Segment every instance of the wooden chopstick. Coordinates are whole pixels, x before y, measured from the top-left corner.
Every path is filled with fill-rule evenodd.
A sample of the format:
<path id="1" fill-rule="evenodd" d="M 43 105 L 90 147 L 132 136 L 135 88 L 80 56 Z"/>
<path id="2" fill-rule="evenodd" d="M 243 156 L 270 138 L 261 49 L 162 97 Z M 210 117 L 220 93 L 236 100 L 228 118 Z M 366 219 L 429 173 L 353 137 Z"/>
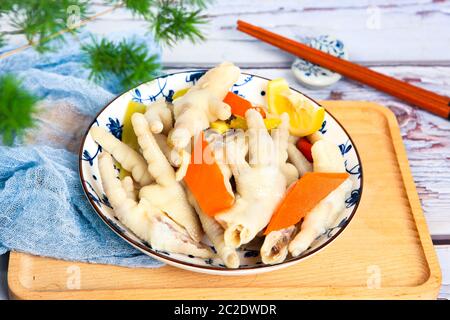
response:
<path id="1" fill-rule="evenodd" d="M 273 39 L 267 39 L 266 33 L 270 33 L 277 41 L 283 42 L 287 40 L 285 46 L 287 51 L 296 53 L 297 47 L 298 45 L 302 46 L 305 51 L 301 57 L 305 56 L 305 58 L 315 63 L 326 66 L 326 62 L 322 63 L 318 57 L 325 59 L 331 58 L 331 62 L 328 68 L 336 71 L 362 82 L 365 82 L 363 77 L 361 80 L 354 76 L 353 73 L 358 73 L 366 75 L 366 77 L 370 77 L 371 85 L 382 90 L 387 85 L 382 82 L 395 85 L 398 94 L 403 97 L 411 95 L 411 90 L 415 90 L 414 94 L 415 94 L 429 100 L 434 101 L 438 104 L 444 104 L 446 108 L 450 108 L 448 105 L 450 101 L 450 98 L 439 95 L 421 88 L 416 87 L 409 84 L 363 67 L 353 63 L 345 61 L 320 51 L 286 38 L 257 27 L 251 26 L 257 29 L 245 30 L 249 24 L 243 22 L 239 22 L 238 28 L 247 33 L 268 42 L 278 46 L 276 42 L 270 41 Z M 312 51 L 312 55 L 307 55 L 309 50 Z M 341 61 L 345 68 L 342 68 Z M 417 97 L 411 98 L 417 100 Z"/>
<path id="2" fill-rule="evenodd" d="M 272 32 L 245 22 L 238 19 L 238 30 L 239 30 L 297 56 L 347 77 L 360 82 L 420 107 L 440 116 L 450 120 L 450 98 L 432 92 L 422 88 L 417 87 L 402 81 L 385 75 L 351 62 L 333 56 Z"/>

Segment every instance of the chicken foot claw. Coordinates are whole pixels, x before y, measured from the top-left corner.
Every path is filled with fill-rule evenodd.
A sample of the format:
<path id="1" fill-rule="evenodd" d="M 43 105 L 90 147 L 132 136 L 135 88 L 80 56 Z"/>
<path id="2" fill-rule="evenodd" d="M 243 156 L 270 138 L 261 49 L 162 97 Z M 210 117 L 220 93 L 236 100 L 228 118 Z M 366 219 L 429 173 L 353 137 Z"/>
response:
<path id="1" fill-rule="evenodd" d="M 245 161 L 246 154 L 242 152 L 237 152 L 240 148 L 229 146 L 234 152 L 227 151 L 226 155 L 236 182 L 237 194 L 235 204 L 230 209 L 218 214 L 215 219 L 225 228 L 225 244 L 236 247 L 249 242 L 268 224 L 275 208 L 283 196 L 286 188 L 286 179 L 281 168 L 287 158 L 284 154 L 282 161 L 281 153 L 286 154 L 287 142 L 287 133 L 289 119 L 287 115 L 282 117 L 283 125 L 279 128 L 283 131 L 277 134 L 282 141 L 286 136 L 286 142 L 276 142 L 268 133 L 261 116 L 257 111 L 250 109 L 245 114 L 248 126 L 247 134 L 248 138 L 249 163 Z M 235 143 L 240 142 L 236 138 Z"/>
<path id="2" fill-rule="evenodd" d="M 153 207 L 146 199 L 142 199 L 138 202 L 130 195 L 132 180 L 128 177 L 121 181 L 117 177 L 113 164 L 113 160 L 110 154 L 103 151 L 99 158 L 99 166 L 100 174 L 104 190 L 113 208 L 115 216 L 128 228 L 140 238 L 150 244 L 155 249 L 162 250 L 205 258 L 209 258 L 213 256 L 212 252 L 206 247 L 192 239 L 185 229 L 180 226 L 171 219 L 163 212 L 157 208 Z"/>
<path id="3" fill-rule="evenodd" d="M 176 179 L 175 171 L 159 147 L 155 138 L 151 132 L 147 121 L 144 115 L 135 112 L 132 117 L 132 124 L 144 157 L 148 164 L 147 168 L 150 173 L 155 179 L 157 183 L 148 185 L 142 188 L 139 193 L 140 199 L 144 198 L 153 206 L 161 210 L 177 223 L 185 228 L 189 235 L 196 241 L 200 241 L 202 236 L 202 230 L 197 215 L 187 200 L 187 196 L 183 187 Z"/>
<path id="4" fill-rule="evenodd" d="M 91 127 L 90 133 L 95 141 L 100 145 L 118 161 L 125 170 L 131 172 L 133 179 L 141 185 L 146 185 L 152 182 L 153 178 L 146 169 L 147 165 L 145 159 L 140 154 L 105 130 L 104 128 L 98 127 Z"/>
<path id="5" fill-rule="evenodd" d="M 173 102 L 175 120 L 174 129 L 169 136 L 169 140 L 175 149 L 183 149 L 188 145 L 192 137 L 197 135 L 203 130 L 209 127 L 210 122 L 218 120 L 227 120 L 231 115 L 231 108 L 223 101 L 231 86 L 238 80 L 240 73 L 240 69 L 231 63 L 223 63 L 218 66 L 206 72 L 186 94 Z"/>

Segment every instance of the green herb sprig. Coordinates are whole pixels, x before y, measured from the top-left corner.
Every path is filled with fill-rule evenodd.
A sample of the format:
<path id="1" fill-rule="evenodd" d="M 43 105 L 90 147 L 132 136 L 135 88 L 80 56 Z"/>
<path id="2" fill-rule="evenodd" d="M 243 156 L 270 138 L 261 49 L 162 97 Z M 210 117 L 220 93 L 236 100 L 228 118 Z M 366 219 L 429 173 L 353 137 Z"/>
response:
<path id="1" fill-rule="evenodd" d="M 7 75 L 0 76 L 0 132 L 4 144 L 9 145 L 13 143 L 15 137 L 21 137 L 26 129 L 32 127 L 34 123 L 34 116 L 36 112 L 36 103 L 39 99 L 23 88 L 21 82 L 12 75 L 7 74 Z"/>
<path id="2" fill-rule="evenodd" d="M 75 13 L 80 21 L 88 16 L 91 3 L 87 0 L 0 0 L 0 18 L 9 20 L 12 31 L 0 31 L 0 47 L 6 43 L 6 36 L 14 34 L 23 34 L 30 44 L 40 53 L 58 49 L 57 43 L 64 41 L 63 30 L 72 33 L 78 32 L 78 28 L 72 28 L 69 23 L 70 17 Z M 108 0 L 116 6 L 126 8 L 134 14 L 143 17 L 148 23 L 148 28 L 154 35 L 155 39 L 161 43 L 171 46 L 177 42 L 185 39 L 195 42 L 205 39 L 200 27 L 208 21 L 202 12 L 211 0 Z M 97 82 L 103 81 L 111 74 L 115 74 L 120 80 L 121 86 L 126 89 L 138 83 L 150 80 L 161 71 L 161 66 L 156 55 L 151 55 L 144 44 L 139 44 L 133 41 L 123 41 L 116 43 L 103 39 L 81 47 L 87 56 L 86 67 L 90 69 L 90 78 Z M 5 144 L 12 144 L 15 137 L 23 135 L 25 129 L 33 126 L 36 107 L 37 98 L 21 87 L 21 82 L 12 75 L 5 75 L 0 77 L 0 134 Z"/>
<path id="3" fill-rule="evenodd" d="M 111 0 L 108 2 L 115 5 L 119 5 L 124 7 L 131 11 L 134 14 L 140 16 L 144 16 L 151 10 L 152 6 L 155 6 L 157 2 L 156 0 Z"/>
<path id="4" fill-rule="evenodd" d="M 61 31 L 67 29 L 67 31 L 73 33 L 77 32 L 77 28 L 69 28 L 68 20 L 70 15 L 74 13 L 69 11 L 71 8 L 75 8 L 79 19 L 84 19 L 88 11 L 88 0 L 29 0 L 25 1 L 5 0 L 1 0 L 0 5 L 0 12 L 4 15 L 9 17 L 10 24 L 15 30 L 10 33 L 16 34 L 23 34 L 29 43 L 33 45 L 39 53 L 45 52 L 53 49 L 49 44 L 48 39 L 63 41 L 63 35 L 57 33 Z"/>
<path id="5" fill-rule="evenodd" d="M 203 24 L 207 23 L 207 19 L 202 14 L 201 9 L 189 9 L 181 4 L 176 4 L 174 5 L 169 2 L 163 2 L 160 8 L 155 12 L 151 12 L 147 17 L 147 19 L 150 23 L 150 28 L 153 33 L 156 40 L 165 43 L 170 46 L 173 46 L 178 41 L 187 39 L 194 43 L 198 41 L 202 41 L 205 38 L 200 28 Z"/>
<path id="6" fill-rule="evenodd" d="M 149 29 L 153 34 L 156 40 L 167 45 L 172 46 L 178 41 L 187 39 L 193 42 L 204 40 L 204 36 L 201 30 L 201 26 L 209 21 L 206 18 L 201 11 L 206 8 L 210 0 L 129 0 L 110 0 L 110 3 L 117 5 L 120 4 L 135 14 L 145 19 L 149 24 Z"/>
<path id="7" fill-rule="evenodd" d="M 127 89 L 141 82 L 148 81 L 152 79 L 160 72 L 161 68 L 157 55 L 150 55 L 144 42 L 140 44 L 133 40 L 129 41 L 123 40 L 117 43 L 104 39 L 100 41 L 93 39 L 92 43 L 83 45 L 81 49 L 87 54 L 88 58 L 85 65 L 90 71 L 90 79 L 100 82 L 106 79 L 110 74 L 114 74 L 119 78 L 122 89 Z"/>

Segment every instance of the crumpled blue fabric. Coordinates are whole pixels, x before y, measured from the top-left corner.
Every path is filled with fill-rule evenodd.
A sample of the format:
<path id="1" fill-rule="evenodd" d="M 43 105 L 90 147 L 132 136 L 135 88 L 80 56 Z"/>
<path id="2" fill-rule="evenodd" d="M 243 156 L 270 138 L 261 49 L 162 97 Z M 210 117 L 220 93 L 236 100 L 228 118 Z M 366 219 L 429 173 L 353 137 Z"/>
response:
<path id="1" fill-rule="evenodd" d="M 0 146 L 0 254 L 13 250 L 43 256 L 75 261 L 110 264 L 133 267 L 159 267 L 161 263 L 135 249 L 110 230 L 97 215 L 90 205 L 82 189 L 78 174 L 78 155 L 67 150 L 45 145 L 25 145 L 20 141 L 16 141 L 13 147 Z M 4 59 L 0 60 L 0 74 L 11 73 L 20 77 L 25 87 L 46 101 L 48 105 L 55 101 L 63 101 L 84 115 L 93 116 L 121 90 L 118 79 L 113 76 L 99 86 L 88 80 L 89 71 L 83 65 L 86 58 L 80 51 L 80 43 L 91 40 L 89 33 L 81 33 L 76 40 L 69 38 L 59 51 L 41 55 L 31 49 Z M 111 39 L 133 38 L 147 44 L 151 52 L 160 54 L 160 50 L 150 36 L 145 34 L 108 34 Z"/>

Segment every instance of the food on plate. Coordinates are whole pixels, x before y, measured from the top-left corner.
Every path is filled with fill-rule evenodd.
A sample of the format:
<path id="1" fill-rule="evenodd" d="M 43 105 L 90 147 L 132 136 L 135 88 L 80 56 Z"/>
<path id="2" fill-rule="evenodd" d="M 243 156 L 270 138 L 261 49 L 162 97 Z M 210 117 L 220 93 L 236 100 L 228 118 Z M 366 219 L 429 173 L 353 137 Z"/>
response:
<path id="1" fill-rule="evenodd" d="M 186 94 L 186 92 L 191 88 L 183 88 L 185 89 L 181 89 L 175 92 L 172 97 L 172 100 L 174 100 Z"/>
<path id="2" fill-rule="evenodd" d="M 184 181 L 190 191 L 194 196 L 199 206 L 206 215 L 213 216 L 222 211 L 231 207 L 234 202 L 234 195 L 231 186 L 223 174 L 221 169 L 214 156 L 213 152 L 205 138 L 203 133 L 199 135 L 194 147 L 194 152 L 192 153 L 191 162 L 184 177 Z"/>
<path id="3" fill-rule="evenodd" d="M 322 133 L 319 131 L 317 131 L 312 134 L 308 135 L 307 138 L 310 142 L 311 143 L 313 144 L 318 141 L 323 139 L 324 138 Z"/>
<path id="4" fill-rule="evenodd" d="M 229 128 L 234 129 L 238 129 L 247 130 L 248 128 L 246 119 L 242 117 L 238 116 L 235 117 L 235 118 L 230 121 Z M 277 117 L 278 118 L 264 118 L 263 121 L 266 128 L 266 129 L 271 130 L 277 128 L 281 123 L 281 119 Z"/>
<path id="5" fill-rule="evenodd" d="M 155 178 L 155 183 L 143 186 L 139 192 L 139 197 L 147 200 L 152 206 L 157 208 L 164 212 L 177 223 L 186 229 L 187 233 L 196 241 L 200 241 L 203 233 L 201 229 L 197 215 L 188 201 L 185 189 L 180 182 L 175 180 L 175 172 L 168 160 L 161 150 L 150 130 L 149 125 L 146 119 L 142 114 L 137 113 L 132 116 L 132 123 L 135 130 L 138 142 L 141 147 L 143 155 L 148 164 L 148 172 Z"/>
<path id="6" fill-rule="evenodd" d="M 261 114 L 255 110 L 249 109 L 246 113 L 246 118 L 249 128 L 247 132 L 249 161 L 245 160 L 247 155 L 239 150 L 246 150 L 246 147 L 238 147 L 246 142 L 244 137 L 237 137 L 232 141 L 233 145 L 226 149 L 226 157 L 236 183 L 236 191 L 239 196 L 231 208 L 215 216 L 216 220 L 225 228 L 225 243 L 235 247 L 248 243 L 267 225 L 274 210 L 284 193 L 286 186 L 286 179 L 280 167 L 285 164 L 279 161 L 279 155 L 284 145 L 280 139 L 274 139 L 265 128 Z M 288 116 L 283 114 L 283 123 L 288 124 Z M 282 128 L 287 131 L 288 127 Z"/>
<path id="7" fill-rule="evenodd" d="M 115 160 L 119 162 L 122 168 L 123 168 L 132 174 L 134 180 L 141 185 L 146 185 L 152 182 L 153 178 L 147 170 L 147 164 L 144 158 L 139 152 L 134 150 L 134 149 L 118 139 L 101 127 L 94 127 L 89 131 L 94 140 L 105 150 L 113 156 Z"/>
<path id="8" fill-rule="evenodd" d="M 269 112 L 277 114 L 288 113 L 290 120 L 290 132 L 292 135 L 300 137 L 309 135 L 320 129 L 324 119 L 325 113 L 324 109 L 308 98 L 297 92 L 290 90 L 289 86 L 285 79 L 280 78 L 270 81 L 267 87 L 268 106 Z"/>
<path id="9" fill-rule="evenodd" d="M 292 238 L 295 234 L 297 230 L 296 226 L 292 225 L 287 228 L 281 229 L 282 230 L 273 231 L 266 235 L 262 246 L 261 247 L 260 252 L 263 263 L 268 264 L 275 264 L 283 262 L 286 258 L 288 254 L 288 245 Z"/>
<path id="10" fill-rule="evenodd" d="M 124 225 L 134 232 L 137 236 L 151 244 L 154 249 L 193 255 L 204 258 L 208 258 L 212 256 L 212 252 L 204 245 L 195 240 L 188 234 L 186 230 L 169 217 L 166 213 L 155 207 L 144 198 L 141 198 L 138 203 L 132 190 L 133 184 L 127 184 L 130 189 L 126 190 L 123 182 L 132 178 L 126 177 L 122 182 L 117 179 L 111 155 L 105 151 L 99 157 L 99 168 L 102 181 L 105 192 L 110 202 L 114 209 L 114 213 Z"/>
<path id="11" fill-rule="evenodd" d="M 137 112 L 141 113 L 145 113 L 146 109 L 145 105 L 131 100 L 128 104 L 123 120 L 121 141 L 123 142 L 135 150 L 139 152 L 139 147 L 136 136 L 132 127 L 131 120 L 131 115 Z M 127 176 L 130 176 L 130 173 L 126 170 L 116 161 L 115 165 L 119 170 L 119 178 L 122 179 Z"/>
<path id="12" fill-rule="evenodd" d="M 148 107 L 145 113 L 145 116 L 149 124 L 151 132 L 155 134 L 162 133 L 167 134 L 170 129 L 172 129 L 172 111 L 170 105 L 163 100 L 160 100 L 148 106 Z"/>
<path id="13" fill-rule="evenodd" d="M 340 149 L 319 132 L 325 115 L 323 108 L 301 94 L 291 90 L 284 78 L 268 81 L 265 105 L 257 105 L 244 97 L 230 91 L 240 76 L 240 69 L 228 61 L 206 72 L 192 87 L 176 91 L 171 102 L 161 99 L 146 105 L 130 101 L 123 120 L 122 142 L 102 127 L 94 126 L 90 131 L 92 138 L 103 148 L 98 160 L 101 182 L 117 218 L 138 237 L 147 242 L 155 249 L 208 259 L 212 258 L 221 259 L 227 268 L 240 268 L 239 248 L 249 245 L 257 246 L 264 264 L 276 264 L 285 261 L 288 256 L 296 257 L 308 249 L 315 239 L 331 227 L 345 207 L 345 199 L 352 186 Z M 122 167 L 119 177 L 115 168 Z"/>
<path id="14" fill-rule="evenodd" d="M 240 69 L 229 62 L 225 62 L 208 71 L 181 97 L 173 101 L 173 112 L 175 120 L 174 124 L 174 128 L 169 138 L 172 145 L 177 149 L 182 149 L 188 145 L 192 137 L 198 134 L 203 130 L 209 128 L 211 122 L 218 120 L 227 120 L 231 115 L 231 108 L 223 100 L 231 87 L 238 79 L 240 75 Z"/>
<path id="15" fill-rule="evenodd" d="M 323 139 L 318 141 L 312 146 L 311 150 L 313 161 L 313 170 L 316 172 L 346 172 L 345 168 L 345 164 L 342 157 L 340 149 L 335 145 L 329 141 Z"/>
<path id="16" fill-rule="evenodd" d="M 265 114 L 264 108 L 255 106 L 253 106 L 251 102 L 236 94 L 232 92 L 228 92 L 223 101 L 228 104 L 231 108 L 231 113 L 236 116 L 245 117 L 245 114 L 247 110 L 252 108 L 257 110 L 257 111 L 261 113 L 262 117 L 265 118 L 266 116 L 266 112 Z"/>
<path id="17" fill-rule="evenodd" d="M 222 120 L 219 120 L 215 121 L 210 124 L 210 128 L 214 130 L 220 134 L 222 134 L 226 132 L 230 129 L 230 125 L 226 122 Z"/>
<path id="18" fill-rule="evenodd" d="M 288 155 L 288 159 L 295 167 L 298 170 L 299 176 L 303 176 L 305 173 L 313 171 L 312 170 L 313 166 L 293 143 L 289 143 L 287 149 Z"/>
<path id="19" fill-rule="evenodd" d="M 350 180 L 346 179 L 336 190 L 332 192 L 309 212 L 305 217 L 301 225 L 299 233 L 295 237 L 289 244 L 289 252 L 295 257 L 306 251 L 316 238 L 328 230 L 338 218 L 339 213 L 341 213 L 345 206 L 345 201 L 346 195 L 350 192 L 352 184 Z"/>
<path id="20" fill-rule="evenodd" d="M 333 173 L 314 172 L 307 173 L 300 179 L 291 185 L 291 187 L 287 190 L 283 200 L 274 212 L 264 234 L 269 234 L 270 232 L 280 230 L 290 226 L 295 225 L 309 212 L 319 203 L 332 192 L 340 186 L 349 176 L 347 173 Z"/>
<path id="21" fill-rule="evenodd" d="M 291 242 L 289 245 L 289 251 L 294 257 L 299 255 L 307 249 L 319 235 L 323 233 L 337 220 L 338 216 L 343 210 L 345 206 L 345 201 L 347 194 L 351 191 L 352 183 L 348 177 L 333 191 L 316 205 L 312 210 L 307 213 L 300 227 L 300 231 Z M 314 166 L 314 172 L 330 172 L 347 174 L 346 172 L 344 160 L 338 147 L 325 139 L 322 139 L 313 144 L 312 150 L 312 154 Z"/>
<path id="22" fill-rule="evenodd" d="M 134 149 L 134 150 L 139 151 L 139 147 L 136 136 L 132 127 L 131 120 L 131 116 L 135 113 L 145 113 L 146 109 L 145 105 L 131 100 L 128 104 L 123 120 L 122 135 L 121 141 Z"/>
<path id="23" fill-rule="evenodd" d="M 209 216 L 205 214 L 199 206 L 195 198 L 191 194 L 189 198 L 191 203 L 194 207 L 199 216 L 203 230 L 214 246 L 215 250 L 217 251 L 217 255 L 221 258 L 225 266 L 229 268 L 238 268 L 240 263 L 238 254 L 235 248 L 226 244 L 224 240 L 224 230 L 218 222 L 214 218 Z"/>
<path id="24" fill-rule="evenodd" d="M 297 147 L 308 161 L 311 162 L 313 162 L 312 153 L 311 154 L 312 143 L 307 139 L 303 137 L 298 139 L 296 145 Z"/>

